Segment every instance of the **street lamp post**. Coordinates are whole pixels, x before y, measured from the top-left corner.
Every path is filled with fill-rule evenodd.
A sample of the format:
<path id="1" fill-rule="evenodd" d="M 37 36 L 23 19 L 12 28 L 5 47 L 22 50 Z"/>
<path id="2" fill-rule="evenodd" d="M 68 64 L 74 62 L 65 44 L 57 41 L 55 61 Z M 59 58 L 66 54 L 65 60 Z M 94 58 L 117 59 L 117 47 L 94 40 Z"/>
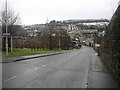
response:
<path id="1" fill-rule="evenodd" d="M 8 36 L 7 35 L 8 31 L 7 18 L 7 0 L 6 1 L 6 55 L 8 55 Z"/>

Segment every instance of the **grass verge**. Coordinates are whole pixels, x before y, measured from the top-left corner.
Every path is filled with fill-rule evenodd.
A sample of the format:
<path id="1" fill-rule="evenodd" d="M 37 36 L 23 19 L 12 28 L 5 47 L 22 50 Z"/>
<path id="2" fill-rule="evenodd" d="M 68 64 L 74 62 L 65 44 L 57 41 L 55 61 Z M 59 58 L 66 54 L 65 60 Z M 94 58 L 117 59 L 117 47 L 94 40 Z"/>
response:
<path id="1" fill-rule="evenodd" d="M 0 56 L 2 56 L 2 52 L 0 50 Z"/>
<path id="2" fill-rule="evenodd" d="M 31 49 L 25 48 L 24 49 L 18 48 L 13 48 L 13 52 L 9 52 L 8 55 L 9 56 L 7 56 L 5 52 L 4 52 L 1 54 L 5 57 L 15 57 L 21 56 L 32 55 L 41 54 L 50 53 L 63 51 L 65 50 L 43 50 L 33 51 L 35 50 L 31 51 Z"/>

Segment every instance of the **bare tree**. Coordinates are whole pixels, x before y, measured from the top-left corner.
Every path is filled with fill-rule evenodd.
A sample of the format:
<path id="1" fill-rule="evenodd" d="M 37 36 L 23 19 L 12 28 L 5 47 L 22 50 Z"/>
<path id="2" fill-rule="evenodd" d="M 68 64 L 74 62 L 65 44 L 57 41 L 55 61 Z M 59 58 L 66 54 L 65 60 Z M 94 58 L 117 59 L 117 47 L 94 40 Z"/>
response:
<path id="1" fill-rule="evenodd" d="M 6 17 L 7 19 L 8 28 L 10 26 L 19 25 L 20 24 L 20 20 L 19 16 L 15 14 L 13 10 L 8 10 L 7 13 L 7 17 L 6 15 L 6 11 L 4 10 L 3 9 L 0 13 L 2 17 L 0 21 L 2 23 L 2 27 L 4 27 L 6 23 Z M 4 29 L 2 29 L 3 31 L 4 33 Z M 8 31 L 9 33 L 9 28 Z"/>
<path id="2" fill-rule="evenodd" d="M 8 32 L 7 33 L 10 33 L 10 36 L 8 38 L 8 47 L 11 47 L 10 41 L 11 37 L 13 37 L 19 29 L 20 30 L 21 30 L 19 24 L 20 24 L 20 20 L 19 16 L 15 14 L 13 10 L 7 9 L 7 10 L 6 12 L 6 8 L 2 8 L 4 9 L 1 11 L 0 12 L 0 17 L 1 15 L 0 22 L 2 25 L 2 33 L 6 33 L 6 31 L 6 27 Z M 4 36 L 2 40 L 3 42 L 2 41 L 3 49 L 4 51 L 5 49 L 5 38 Z M 7 28 L 6 25 L 6 21 L 7 23 Z"/>
<path id="3" fill-rule="evenodd" d="M 71 42 L 70 39 L 69 35 L 68 35 L 66 30 L 63 28 L 61 28 L 63 27 L 58 25 L 60 24 L 56 21 L 54 20 L 50 22 L 48 28 L 49 28 L 48 32 L 49 30 L 49 40 L 50 38 L 49 43 L 50 47 L 49 48 L 50 50 L 55 49 L 69 49 L 70 47 Z"/>

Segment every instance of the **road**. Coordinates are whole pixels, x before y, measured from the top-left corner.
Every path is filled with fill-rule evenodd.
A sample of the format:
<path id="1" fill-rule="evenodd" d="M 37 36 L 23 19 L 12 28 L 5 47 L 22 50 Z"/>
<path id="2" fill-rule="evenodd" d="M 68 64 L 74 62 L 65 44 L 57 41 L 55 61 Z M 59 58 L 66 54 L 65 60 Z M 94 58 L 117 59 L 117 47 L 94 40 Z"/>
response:
<path id="1" fill-rule="evenodd" d="M 91 48 L 86 46 L 82 46 L 82 48 L 78 50 L 74 50 L 70 52 L 62 54 L 44 57 L 43 57 L 32 59 L 16 62 L 8 63 L 4 63 L 3 66 L 3 88 L 114 88 L 118 87 L 117 83 L 110 73 L 107 69 L 105 65 L 101 62 L 100 58 L 97 56 L 95 51 Z"/>

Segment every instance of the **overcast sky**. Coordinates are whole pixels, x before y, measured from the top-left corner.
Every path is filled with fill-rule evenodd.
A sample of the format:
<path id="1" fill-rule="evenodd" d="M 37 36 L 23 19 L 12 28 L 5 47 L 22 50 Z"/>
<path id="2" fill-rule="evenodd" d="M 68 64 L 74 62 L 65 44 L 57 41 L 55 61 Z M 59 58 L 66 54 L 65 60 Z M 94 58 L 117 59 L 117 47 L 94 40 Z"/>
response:
<path id="1" fill-rule="evenodd" d="M 19 15 L 21 19 L 22 24 L 28 24 L 26 25 L 33 24 L 39 24 L 46 23 L 47 17 L 49 21 L 54 20 L 60 20 L 77 19 L 96 19 L 105 18 L 110 19 L 112 16 L 118 5 L 118 1 L 120 0 L 8 0 L 9 8 L 14 10 L 15 12 L 15 13 L 19 14 Z M 0 8 L 2 7 L 3 9 L 5 0 L 0 0 Z"/>

